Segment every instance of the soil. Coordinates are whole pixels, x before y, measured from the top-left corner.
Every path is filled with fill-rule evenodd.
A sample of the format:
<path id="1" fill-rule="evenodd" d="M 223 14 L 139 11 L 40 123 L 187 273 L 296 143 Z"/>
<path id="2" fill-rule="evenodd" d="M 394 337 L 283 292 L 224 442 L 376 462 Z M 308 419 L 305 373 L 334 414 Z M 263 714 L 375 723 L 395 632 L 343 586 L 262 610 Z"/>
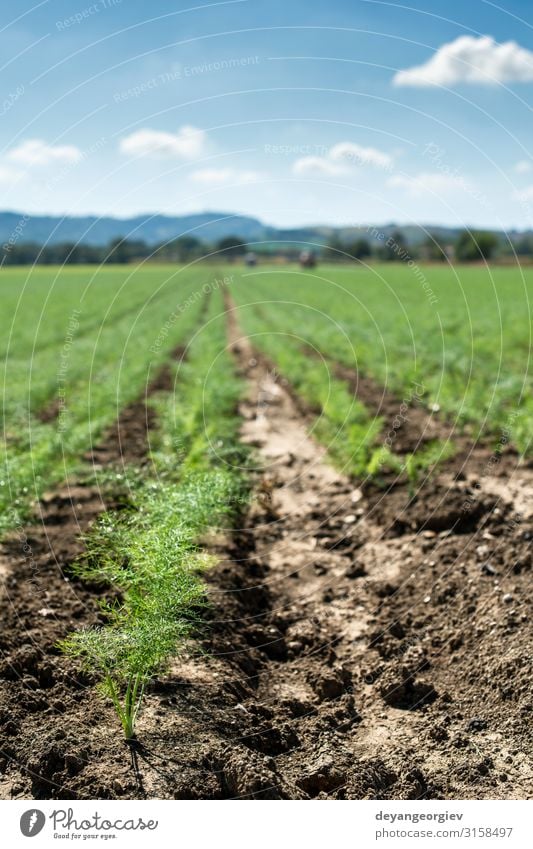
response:
<path id="1" fill-rule="evenodd" d="M 98 621 L 97 590 L 69 579 L 68 565 L 82 547 L 77 538 L 103 506 L 97 493 L 81 488 L 55 492 L 40 505 L 42 522 L 13 537 L 1 552 L 6 581 L 1 611 L 8 622 L 1 643 L 3 659 L 0 671 L 1 798 L 385 799 L 526 798 L 532 793 L 531 562 L 533 473 L 510 456 L 493 465 L 485 446 L 473 465 L 449 466 L 422 481 L 414 496 L 402 480 L 387 481 L 384 489 L 362 486 L 331 467 L 323 450 L 308 435 L 312 419 L 290 388 L 240 333 L 236 312 L 230 309 L 227 325 L 237 368 L 248 381 L 248 392 L 240 407 L 243 440 L 254 446 L 257 460 L 255 495 L 240 529 L 206 541 L 220 562 L 208 575 L 211 611 L 203 638 L 150 687 L 138 726 L 137 777 L 109 706 L 95 694 L 94 686 L 54 646 L 69 629 Z M 146 420 L 146 409 L 122 414 L 118 441 L 109 433 L 95 455 L 104 465 L 115 463 L 117 444 L 139 463 L 146 455 L 146 432 L 157 423 Z M 33 589 L 34 559 L 40 587 Z"/>

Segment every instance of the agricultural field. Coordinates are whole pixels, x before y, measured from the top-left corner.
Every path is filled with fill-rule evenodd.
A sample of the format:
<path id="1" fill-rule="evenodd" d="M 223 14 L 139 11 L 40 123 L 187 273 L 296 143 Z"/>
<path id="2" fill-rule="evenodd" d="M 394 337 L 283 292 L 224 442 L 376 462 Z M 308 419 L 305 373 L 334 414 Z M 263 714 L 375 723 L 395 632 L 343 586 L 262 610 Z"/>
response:
<path id="1" fill-rule="evenodd" d="M 0 571 L 3 626 L 0 649 L 0 798 L 115 799 L 423 799 L 528 798 L 533 790 L 531 700 L 532 380 L 530 364 L 533 272 L 530 268 L 399 264 L 247 267 L 198 261 L 187 267 L 143 263 L 129 266 L 10 269 L 0 271 L 3 425 L 0 482 Z"/>

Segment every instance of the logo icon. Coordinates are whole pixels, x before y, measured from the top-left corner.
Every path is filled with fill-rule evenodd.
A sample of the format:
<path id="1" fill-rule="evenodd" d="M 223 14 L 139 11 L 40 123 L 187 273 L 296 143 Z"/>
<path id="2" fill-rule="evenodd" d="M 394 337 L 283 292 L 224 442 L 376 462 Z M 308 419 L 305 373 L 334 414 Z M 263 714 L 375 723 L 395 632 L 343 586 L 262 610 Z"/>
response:
<path id="1" fill-rule="evenodd" d="M 22 814 L 20 821 L 20 828 L 23 835 L 27 837 L 33 837 L 40 833 L 44 826 L 46 821 L 45 813 L 37 809 L 30 809 Z"/>

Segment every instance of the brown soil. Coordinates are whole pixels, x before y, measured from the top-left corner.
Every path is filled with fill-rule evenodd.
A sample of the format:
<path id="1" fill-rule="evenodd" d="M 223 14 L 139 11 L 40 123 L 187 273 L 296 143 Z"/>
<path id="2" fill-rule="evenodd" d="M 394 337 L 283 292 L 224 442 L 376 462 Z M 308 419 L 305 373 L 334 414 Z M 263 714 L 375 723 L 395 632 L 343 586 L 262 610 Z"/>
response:
<path id="1" fill-rule="evenodd" d="M 96 592 L 63 579 L 76 528 L 69 525 L 52 542 L 54 557 L 42 550 L 40 537 L 29 540 L 36 560 L 42 564 L 43 595 L 30 592 L 31 570 L 18 539 L 4 555 L 10 559 L 4 606 L 9 622 L 3 641 L 1 729 L 4 777 L 1 791 L 4 798 L 254 798 L 258 799 L 361 798 L 525 798 L 532 792 L 531 749 L 533 704 L 529 686 L 531 631 L 531 546 L 533 518 L 527 510 L 533 476 L 527 468 L 510 475 L 500 466 L 486 474 L 448 469 L 426 482 L 413 500 L 402 481 L 385 491 L 364 491 L 329 465 L 322 450 L 308 435 L 309 419 L 278 376 L 239 334 L 234 313 L 230 312 L 230 338 L 238 367 L 248 380 L 249 391 L 240 408 L 243 440 L 254 445 L 258 460 L 256 496 L 248 514 L 231 538 L 209 541 L 220 562 L 208 577 L 212 606 L 201 655 L 189 654 L 151 687 L 139 722 L 141 787 L 137 783 L 111 709 L 96 697 L 92 685 L 53 649 L 57 639 L 77 624 L 97 621 Z M 98 509 L 88 498 L 75 513 L 81 525 Z M 53 500 L 43 528 L 51 530 L 56 508 Z"/>
<path id="2" fill-rule="evenodd" d="M 439 468 L 455 472 L 456 476 L 497 474 L 508 478 L 523 466 L 518 454 L 512 445 L 499 439 L 494 434 L 474 436 L 467 428 L 460 428 L 440 411 L 428 409 L 423 400 L 422 388 L 416 383 L 402 399 L 357 370 L 331 359 L 324 353 L 308 346 L 306 350 L 309 355 L 320 358 L 331 371 L 333 377 L 346 382 L 356 398 L 362 402 L 373 415 L 383 419 L 382 435 L 383 443 L 396 453 L 402 455 L 419 451 L 434 440 L 453 445 L 454 451 L 451 459 L 439 461 Z M 384 473 L 383 478 L 390 487 L 398 480 L 398 475 Z"/>
<path id="3" fill-rule="evenodd" d="M 0 771 L 0 798 L 20 795 L 40 797 L 56 794 L 54 776 L 63 769 L 72 776 L 83 766 L 80 753 L 89 752 L 86 747 L 72 746 L 71 711 L 78 703 L 88 683 L 57 650 L 57 642 L 73 629 L 97 623 L 99 619 L 98 603 L 102 588 L 85 586 L 73 578 L 68 568 L 83 551 L 82 538 L 99 514 L 109 508 L 119 509 L 121 502 L 107 501 L 98 486 L 81 481 L 70 481 L 53 491 L 45 494 L 35 508 L 34 522 L 25 528 L 20 527 L 3 540 L 0 549 L 0 601 L 3 623 L 0 639 Z M 85 457 L 96 468 L 121 470 L 132 464 L 147 463 L 149 431 L 155 424 L 155 415 L 147 401 L 156 392 L 170 388 L 171 372 L 165 366 L 147 386 L 142 398 L 123 409 L 114 425 L 105 432 L 100 442 Z M 184 355 L 181 347 L 173 353 L 178 359 Z"/>

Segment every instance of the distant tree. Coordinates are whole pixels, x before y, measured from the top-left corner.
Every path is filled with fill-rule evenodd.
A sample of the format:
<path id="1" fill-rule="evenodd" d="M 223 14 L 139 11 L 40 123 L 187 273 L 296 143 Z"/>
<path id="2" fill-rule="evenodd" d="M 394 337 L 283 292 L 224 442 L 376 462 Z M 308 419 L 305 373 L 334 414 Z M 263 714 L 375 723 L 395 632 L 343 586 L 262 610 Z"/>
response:
<path id="1" fill-rule="evenodd" d="M 348 254 L 355 259 L 360 260 L 372 256 L 372 249 L 368 240 L 363 238 L 359 238 L 346 248 Z"/>
<path id="2" fill-rule="evenodd" d="M 516 240 L 514 244 L 514 250 L 518 256 L 529 256 L 533 255 L 533 236 L 524 236 L 521 238 Z M 510 251 L 506 251 L 506 253 L 510 253 Z"/>
<path id="3" fill-rule="evenodd" d="M 130 241 L 124 238 L 118 237 L 110 242 L 104 253 L 106 262 L 111 263 L 126 263 L 148 256 L 150 252 L 145 242 L 140 240 Z"/>
<path id="4" fill-rule="evenodd" d="M 104 254 L 104 249 L 82 243 L 74 243 L 66 242 L 48 246 L 43 249 L 42 260 L 43 264 L 92 264 L 101 262 Z"/>
<path id="5" fill-rule="evenodd" d="M 232 258 L 232 259 L 245 254 L 247 250 L 247 245 L 240 238 L 233 236 L 229 236 L 219 240 L 216 244 L 216 248 L 219 252 L 223 252 L 227 258 Z"/>
<path id="6" fill-rule="evenodd" d="M 445 261 L 447 258 L 446 248 L 441 242 L 438 236 L 430 233 L 421 247 L 421 253 L 424 258 L 430 261 Z"/>
<path id="7" fill-rule="evenodd" d="M 189 235 L 185 235 L 177 239 L 175 244 L 177 248 L 179 260 L 182 261 L 189 261 L 205 253 L 206 249 L 203 243 L 197 238 Z"/>
<path id="8" fill-rule="evenodd" d="M 173 262 L 189 262 L 198 257 L 204 255 L 207 251 L 206 245 L 198 239 L 192 236 L 186 235 L 178 238 L 170 242 L 158 246 L 155 250 L 156 259 Z"/>
<path id="9" fill-rule="evenodd" d="M 498 238 L 494 233 L 482 231 L 474 231 L 464 230 L 458 237 L 455 247 L 456 258 L 460 261 L 464 262 L 468 262 L 491 259 L 498 245 Z"/>
<path id="10" fill-rule="evenodd" d="M 391 234 L 380 247 L 378 250 L 378 257 L 384 261 L 401 261 L 409 258 L 408 246 L 404 234 L 399 230 L 395 230 Z"/>
<path id="11" fill-rule="evenodd" d="M 323 251 L 324 260 L 333 261 L 338 261 L 345 258 L 346 247 L 337 234 L 332 235 Z"/>

